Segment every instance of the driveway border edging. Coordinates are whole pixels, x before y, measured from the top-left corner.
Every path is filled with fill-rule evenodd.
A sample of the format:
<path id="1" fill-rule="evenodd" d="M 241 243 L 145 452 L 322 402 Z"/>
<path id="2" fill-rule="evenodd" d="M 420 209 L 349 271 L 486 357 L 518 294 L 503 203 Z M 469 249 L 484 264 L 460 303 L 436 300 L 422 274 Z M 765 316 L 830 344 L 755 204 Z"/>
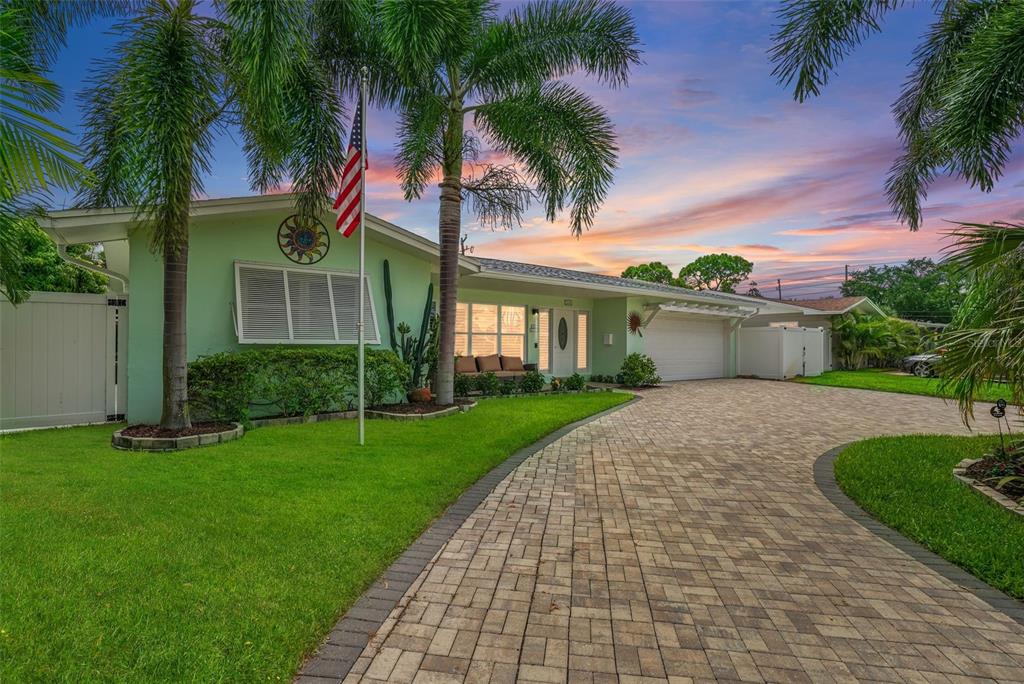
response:
<path id="1" fill-rule="evenodd" d="M 576 429 L 632 405 L 642 397 L 633 393 L 631 399 L 555 430 L 539 440 L 516 451 L 468 487 L 377 579 L 338 620 L 319 648 L 300 667 L 293 684 L 324 684 L 341 682 L 347 675 L 366 646 L 421 573 L 468 518 L 507 476 L 528 458 Z"/>
<path id="2" fill-rule="evenodd" d="M 899 532 L 876 519 L 863 509 L 841 489 L 835 477 L 834 462 L 838 455 L 853 443 L 848 443 L 829 450 L 816 459 L 813 466 L 813 477 L 818 490 L 845 515 L 872 533 L 931 569 L 943 577 L 961 587 L 1019 624 L 1024 625 L 1024 604 L 986 583 Z"/>

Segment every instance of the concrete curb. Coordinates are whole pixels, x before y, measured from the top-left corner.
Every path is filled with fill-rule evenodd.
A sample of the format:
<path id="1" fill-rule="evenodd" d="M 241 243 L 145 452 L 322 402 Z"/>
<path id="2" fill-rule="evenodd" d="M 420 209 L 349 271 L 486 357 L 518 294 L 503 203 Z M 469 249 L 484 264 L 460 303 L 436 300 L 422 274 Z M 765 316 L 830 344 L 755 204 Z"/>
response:
<path id="1" fill-rule="evenodd" d="M 634 395 L 633 399 L 562 427 L 514 453 L 472 485 L 406 549 L 337 622 L 322 645 L 302 666 L 294 680 L 295 684 L 325 684 L 342 682 L 361 653 L 414 582 L 471 514 L 510 473 L 528 458 L 578 428 L 623 409 L 640 398 Z"/>
<path id="2" fill-rule="evenodd" d="M 826 452 L 816 459 L 813 467 L 814 481 L 820 492 L 843 513 L 866 529 L 950 581 L 964 589 L 1020 624 L 1024 626 L 1024 602 L 1019 601 L 992 587 L 965 571 L 872 517 L 842 491 L 835 478 L 834 467 L 835 458 L 850 444 L 845 444 Z"/>

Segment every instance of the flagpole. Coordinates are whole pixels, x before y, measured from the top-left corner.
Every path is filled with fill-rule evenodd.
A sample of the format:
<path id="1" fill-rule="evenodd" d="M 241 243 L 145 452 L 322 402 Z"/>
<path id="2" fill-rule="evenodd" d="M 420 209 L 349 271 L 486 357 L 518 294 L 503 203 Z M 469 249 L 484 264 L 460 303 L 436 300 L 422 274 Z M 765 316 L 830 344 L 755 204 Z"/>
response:
<path id="1" fill-rule="evenodd" d="M 358 333 L 357 356 L 358 391 L 358 442 L 361 447 L 365 444 L 365 411 L 364 380 L 365 368 L 364 363 L 365 275 L 365 237 L 366 229 L 365 216 L 366 154 L 366 91 L 368 68 L 363 66 L 361 72 L 360 97 L 361 130 L 360 179 L 359 238 L 359 300 L 357 329 Z"/>

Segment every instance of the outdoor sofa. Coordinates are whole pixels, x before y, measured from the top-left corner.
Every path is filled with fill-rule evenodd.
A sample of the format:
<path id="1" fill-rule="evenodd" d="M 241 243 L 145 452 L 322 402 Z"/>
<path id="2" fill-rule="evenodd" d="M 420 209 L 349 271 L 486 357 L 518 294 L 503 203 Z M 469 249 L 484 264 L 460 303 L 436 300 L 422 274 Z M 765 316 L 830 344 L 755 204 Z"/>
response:
<path id="1" fill-rule="evenodd" d="M 463 375 L 474 376 L 489 372 L 493 372 L 498 378 L 507 379 L 518 379 L 524 376 L 527 371 L 536 370 L 536 364 L 524 363 L 520 357 L 493 354 L 486 356 L 457 356 L 455 362 L 455 373 Z"/>

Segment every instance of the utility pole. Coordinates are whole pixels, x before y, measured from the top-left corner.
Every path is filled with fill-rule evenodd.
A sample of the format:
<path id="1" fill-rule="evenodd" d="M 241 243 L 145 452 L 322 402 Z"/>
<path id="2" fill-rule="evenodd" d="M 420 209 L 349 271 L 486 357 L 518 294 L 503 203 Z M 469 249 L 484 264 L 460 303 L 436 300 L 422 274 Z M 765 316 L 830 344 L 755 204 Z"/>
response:
<path id="1" fill-rule="evenodd" d="M 781 279 L 777 278 L 777 282 L 778 300 L 782 302 L 782 296 Z"/>
<path id="2" fill-rule="evenodd" d="M 847 282 L 849 279 L 849 266 L 850 265 L 846 264 L 844 265 L 845 273 L 844 278 L 844 282 Z"/>

